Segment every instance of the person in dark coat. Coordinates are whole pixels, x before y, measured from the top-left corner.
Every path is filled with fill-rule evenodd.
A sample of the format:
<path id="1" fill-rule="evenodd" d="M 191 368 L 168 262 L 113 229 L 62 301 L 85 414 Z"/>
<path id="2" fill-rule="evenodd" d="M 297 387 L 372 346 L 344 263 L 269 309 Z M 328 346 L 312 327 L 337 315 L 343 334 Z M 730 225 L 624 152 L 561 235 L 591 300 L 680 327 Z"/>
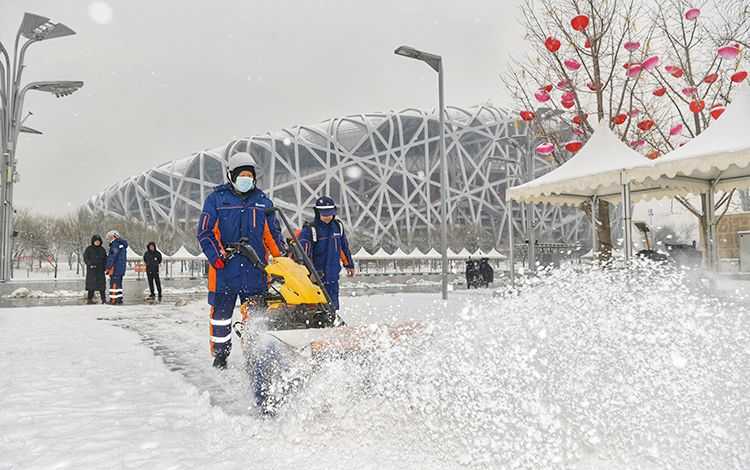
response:
<path id="1" fill-rule="evenodd" d="M 95 291 L 99 291 L 102 304 L 106 302 L 105 290 L 106 286 L 105 271 L 105 265 L 107 257 L 106 251 L 102 245 L 102 238 L 98 235 L 94 235 L 91 240 L 91 245 L 86 248 L 83 255 L 84 262 L 86 265 L 86 276 L 85 287 L 87 291 L 87 304 L 95 304 L 93 299 Z"/>
<path id="2" fill-rule="evenodd" d="M 159 273 L 159 268 L 162 261 L 162 254 L 157 250 L 155 242 L 149 242 L 147 245 L 147 251 L 143 254 L 143 259 L 146 266 L 146 271 L 150 292 L 149 299 L 155 299 L 154 284 L 156 284 L 158 295 L 158 300 L 161 301 L 162 297 L 162 291 Z"/>

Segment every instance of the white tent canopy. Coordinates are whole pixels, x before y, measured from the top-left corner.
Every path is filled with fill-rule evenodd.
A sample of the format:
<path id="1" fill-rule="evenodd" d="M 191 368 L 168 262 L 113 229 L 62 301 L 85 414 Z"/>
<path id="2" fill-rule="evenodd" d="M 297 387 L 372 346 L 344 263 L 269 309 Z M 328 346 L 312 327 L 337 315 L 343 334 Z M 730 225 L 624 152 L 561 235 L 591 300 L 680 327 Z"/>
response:
<path id="1" fill-rule="evenodd" d="M 409 259 L 409 256 L 399 247 L 390 255 L 391 259 L 398 260 L 402 260 Z"/>
<path id="2" fill-rule="evenodd" d="M 425 259 L 435 260 L 443 258 L 442 257 L 442 255 L 435 248 L 431 248 L 424 256 Z"/>
<path id="3" fill-rule="evenodd" d="M 628 180 L 628 171 L 638 167 L 649 166 L 652 162 L 623 143 L 613 132 L 604 121 L 595 126 L 592 136 L 579 152 L 565 163 L 552 171 L 530 182 L 508 189 L 507 200 L 531 203 L 547 203 L 561 205 L 577 205 L 595 196 L 608 201 L 620 201 L 622 187 Z M 674 188 L 673 194 L 680 194 L 702 186 L 688 180 L 662 180 L 655 182 L 648 179 L 638 182 L 631 182 L 631 193 L 634 200 L 647 195 L 654 189 Z"/>
<path id="4" fill-rule="evenodd" d="M 143 260 L 143 256 L 135 252 L 129 245 L 126 251 L 126 261 L 141 261 Z"/>
<path id="5" fill-rule="evenodd" d="M 505 256 L 500 253 L 494 248 L 491 249 L 491 250 L 484 255 L 484 257 L 491 259 L 506 259 L 506 256 Z"/>
<path id="6" fill-rule="evenodd" d="M 352 257 L 356 260 L 370 260 L 372 259 L 372 255 L 363 247 L 361 247 Z"/>
<path id="7" fill-rule="evenodd" d="M 679 180 L 691 181 L 696 188 L 693 193 L 707 193 L 711 184 L 715 182 L 714 191 L 727 191 L 738 187 L 745 188 L 750 187 L 750 133 L 747 128 L 750 121 L 750 89 L 744 85 L 734 93 L 733 101 L 719 119 L 710 125 L 706 130 L 683 146 L 648 164 L 628 171 L 628 178 L 635 183 L 643 181 L 662 183 L 666 181 Z"/>
<path id="8" fill-rule="evenodd" d="M 426 254 L 422 253 L 418 248 L 415 248 L 407 255 L 409 259 L 418 260 L 422 260 L 427 259 Z"/>
<path id="9" fill-rule="evenodd" d="M 196 257 L 187 251 L 187 250 L 184 246 L 180 246 L 180 248 L 173 254 L 169 258 L 170 260 L 177 261 L 193 261 Z"/>
<path id="10" fill-rule="evenodd" d="M 200 260 L 207 261 L 207 257 L 202 251 L 197 255 L 195 257 L 196 260 Z"/>
<path id="11" fill-rule="evenodd" d="M 473 255 L 465 248 L 463 248 L 463 249 L 458 252 L 460 253 L 457 253 L 457 257 L 460 259 L 467 259 L 471 257 Z"/>
<path id="12" fill-rule="evenodd" d="M 389 254 L 381 247 L 373 254 L 372 254 L 370 259 L 375 260 L 387 260 L 392 259 L 390 254 Z"/>

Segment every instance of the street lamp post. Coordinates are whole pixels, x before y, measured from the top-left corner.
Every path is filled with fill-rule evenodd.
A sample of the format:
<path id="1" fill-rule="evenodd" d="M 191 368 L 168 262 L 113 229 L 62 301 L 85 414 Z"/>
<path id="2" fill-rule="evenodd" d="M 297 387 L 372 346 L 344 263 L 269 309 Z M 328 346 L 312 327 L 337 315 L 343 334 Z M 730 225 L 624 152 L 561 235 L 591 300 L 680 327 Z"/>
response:
<path id="1" fill-rule="evenodd" d="M 441 241 L 442 263 L 441 273 L 442 283 L 442 299 L 447 301 L 448 291 L 448 271 L 447 238 L 448 173 L 445 143 L 445 120 L 444 97 L 444 71 L 443 62 L 441 56 L 418 50 L 408 46 L 399 46 L 394 52 L 395 54 L 424 62 L 438 73 L 438 99 L 440 134 L 440 180 L 441 202 Z"/>
<path id="2" fill-rule="evenodd" d="M 21 87 L 21 81 L 26 51 L 32 43 L 76 34 L 73 30 L 61 23 L 56 23 L 44 16 L 26 13 L 16 35 L 13 51 L 12 61 L 5 46 L 0 41 L 0 148 L 2 155 L 0 168 L 0 282 L 9 281 L 12 276 L 12 242 L 14 210 L 13 205 L 13 186 L 17 179 L 16 160 L 15 156 L 17 148 L 18 137 L 21 132 L 40 134 L 42 133 L 22 125 L 23 102 L 27 91 L 40 91 L 53 94 L 58 98 L 70 95 L 82 87 L 84 82 L 76 81 L 53 81 L 33 82 Z M 19 49 L 19 45 L 22 37 L 26 39 Z"/>

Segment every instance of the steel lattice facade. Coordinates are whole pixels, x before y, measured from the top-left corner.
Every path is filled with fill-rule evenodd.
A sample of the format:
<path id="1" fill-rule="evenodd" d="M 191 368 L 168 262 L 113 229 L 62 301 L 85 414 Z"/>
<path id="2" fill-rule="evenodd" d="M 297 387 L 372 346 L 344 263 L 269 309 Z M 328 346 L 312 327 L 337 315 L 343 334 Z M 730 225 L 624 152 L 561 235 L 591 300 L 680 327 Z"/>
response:
<path id="1" fill-rule="evenodd" d="M 397 245 L 407 247 L 439 244 L 440 211 L 439 122 L 435 114 L 408 108 L 399 112 L 362 114 L 328 120 L 317 125 L 292 127 L 274 133 L 231 141 L 227 145 L 167 163 L 116 184 L 90 199 L 88 209 L 137 219 L 148 224 L 168 225 L 181 230 L 193 230 L 205 198 L 216 185 L 225 181 L 225 159 L 237 152 L 250 152 L 258 162 L 258 185 L 299 224 L 312 217 L 311 205 L 319 195 L 328 195 L 338 202 L 339 216 L 365 245 Z M 528 127 L 500 109 L 489 105 L 466 109 L 451 107 L 447 108 L 446 143 L 449 166 L 448 218 L 451 230 L 474 226 L 485 232 L 491 232 L 496 245 L 501 246 L 507 226 L 505 188 L 524 181 L 525 161 L 533 146 L 527 135 Z M 539 229 L 551 241 L 572 241 L 586 231 L 579 213 L 554 207 L 536 206 Z M 523 211 L 516 206 L 513 211 L 514 226 L 521 234 L 525 223 Z M 548 171 L 551 163 L 535 155 L 536 175 Z M 515 161 L 519 164 L 501 162 L 498 158 Z"/>

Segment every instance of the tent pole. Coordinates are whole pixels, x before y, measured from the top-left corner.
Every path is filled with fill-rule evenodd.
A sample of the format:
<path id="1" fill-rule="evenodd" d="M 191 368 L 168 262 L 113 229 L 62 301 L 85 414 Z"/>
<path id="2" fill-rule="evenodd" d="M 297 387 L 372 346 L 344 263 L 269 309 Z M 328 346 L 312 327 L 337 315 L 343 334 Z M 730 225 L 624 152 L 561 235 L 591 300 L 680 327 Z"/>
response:
<path id="1" fill-rule="evenodd" d="M 593 196 L 591 206 L 592 232 L 592 254 L 595 260 L 597 255 L 600 250 L 599 248 L 598 229 L 598 218 L 599 200 L 598 196 Z"/>
<path id="2" fill-rule="evenodd" d="M 624 249 L 626 262 L 628 261 L 633 257 L 632 248 L 632 227 L 631 223 L 632 215 L 631 196 L 629 183 L 624 183 L 622 186 L 622 208 L 623 220 L 624 242 L 625 244 Z"/>
<path id="3" fill-rule="evenodd" d="M 709 190 L 706 194 L 706 232 L 708 252 L 707 255 L 707 266 L 709 271 L 718 271 L 718 252 L 716 232 L 715 201 L 715 195 L 713 183 L 711 184 Z"/>
<path id="4" fill-rule="evenodd" d="M 515 270 L 514 247 L 512 217 L 512 201 L 508 199 L 506 211 L 508 222 L 508 229 L 509 251 L 508 261 L 509 265 L 509 273 L 511 285 L 512 288 L 515 288 Z"/>

